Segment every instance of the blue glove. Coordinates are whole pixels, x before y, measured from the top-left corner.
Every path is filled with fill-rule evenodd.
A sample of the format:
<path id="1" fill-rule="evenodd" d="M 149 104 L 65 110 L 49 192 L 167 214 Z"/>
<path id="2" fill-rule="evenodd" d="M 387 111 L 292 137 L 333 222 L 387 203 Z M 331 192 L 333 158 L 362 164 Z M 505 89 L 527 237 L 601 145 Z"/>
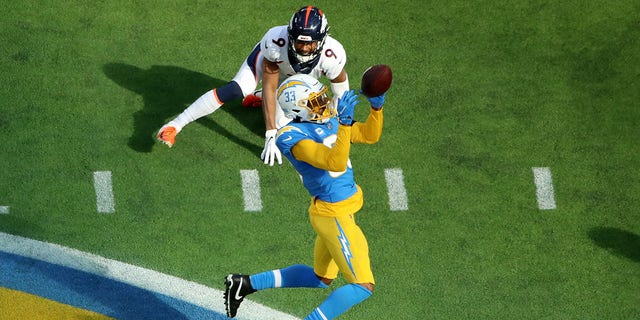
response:
<path id="1" fill-rule="evenodd" d="M 352 125 L 353 121 L 355 106 L 359 103 L 358 99 L 358 95 L 356 94 L 354 90 L 350 90 L 343 93 L 341 98 L 338 99 L 338 109 L 337 107 L 338 115 L 338 119 L 340 124 L 347 125 Z"/>
<path id="2" fill-rule="evenodd" d="M 367 97 L 367 98 L 371 105 L 371 107 L 375 109 L 376 110 L 380 110 L 385 102 L 386 92 L 385 93 L 379 96 L 375 97 Z"/>

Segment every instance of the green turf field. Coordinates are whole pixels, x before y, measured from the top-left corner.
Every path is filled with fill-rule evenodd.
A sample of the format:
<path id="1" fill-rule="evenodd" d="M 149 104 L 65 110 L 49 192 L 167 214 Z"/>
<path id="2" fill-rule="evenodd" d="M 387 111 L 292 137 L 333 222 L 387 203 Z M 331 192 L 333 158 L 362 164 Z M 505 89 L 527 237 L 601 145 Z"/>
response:
<path id="1" fill-rule="evenodd" d="M 394 71 L 394 84 L 387 97 L 383 138 L 376 146 L 354 145 L 351 156 L 358 182 L 365 191 L 365 206 L 358 221 L 368 238 L 377 285 L 375 295 L 339 319 L 640 319 L 640 4 L 633 1 L 331 1 L 317 3 L 327 14 L 332 33 L 349 53 L 347 68 L 353 88 L 358 88 L 361 72 L 371 64 L 388 63 Z M 263 127 L 260 111 L 229 102 L 223 109 L 184 128 L 172 150 L 152 140 L 156 131 L 207 90 L 231 79 L 248 53 L 269 27 L 287 24 L 292 13 L 307 1 L 64 1 L 3 1 L 0 5 L 0 132 L 2 139 L 0 158 L 0 232 L 61 244 L 219 288 L 227 272 L 252 273 L 297 263 L 311 263 L 314 235 L 307 221 L 307 194 L 290 164 L 271 168 L 260 163 Z M 265 291 L 250 298 L 302 318 L 323 300 L 328 291 L 294 289 Z M 383 171 L 387 168 L 402 168 L 408 197 L 408 211 L 391 211 Z M 94 171 L 112 171 L 115 213 L 97 213 L 93 176 Z M 240 169 L 259 172 L 263 209 L 258 212 L 244 212 Z M 548 167 L 553 175 L 556 209 L 538 209 L 533 167 Z M 363 107 L 355 112 L 362 119 L 368 111 Z"/>

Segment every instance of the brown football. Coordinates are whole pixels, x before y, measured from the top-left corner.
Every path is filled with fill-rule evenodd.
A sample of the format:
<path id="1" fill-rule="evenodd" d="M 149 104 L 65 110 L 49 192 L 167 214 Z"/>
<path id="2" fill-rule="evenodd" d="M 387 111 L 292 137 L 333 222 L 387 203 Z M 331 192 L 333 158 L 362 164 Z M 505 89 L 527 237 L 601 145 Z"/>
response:
<path id="1" fill-rule="evenodd" d="M 364 71 L 363 76 L 362 74 L 361 89 L 363 94 L 369 97 L 375 97 L 379 96 L 383 94 L 390 88 L 392 81 L 392 72 L 391 68 L 387 65 L 382 64 L 378 64 L 370 67 Z"/>

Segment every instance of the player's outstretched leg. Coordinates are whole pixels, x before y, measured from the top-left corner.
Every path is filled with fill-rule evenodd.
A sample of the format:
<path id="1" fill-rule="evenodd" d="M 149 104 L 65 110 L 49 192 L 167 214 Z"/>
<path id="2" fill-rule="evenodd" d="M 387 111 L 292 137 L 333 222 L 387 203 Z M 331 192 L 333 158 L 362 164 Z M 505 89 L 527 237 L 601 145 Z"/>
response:
<path id="1" fill-rule="evenodd" d="M 161 128 L 157 134 L 157 139 L 170 147 L 174 145 L 176 140 L 176 135 L 188 124 L 212 113 L 219 109 L 225 102 L 235 100 L 243 97 L 243 93 L 238 83 L 234 81 L 230 82 L 220 87 L 208 91 L 201 96 L 179 115 Z"/>
<path id="2" fill-rule="evenodd" d="M 238 309 L 245 296 L 246 296 L 257 291 L 252 287 L 249 275 L 233 274 L 229 274 L 225 279 L 225 283 L 226 289 L 224 293 L 224 300 L 227 316 L 231 318 L 235 317 Z"/>

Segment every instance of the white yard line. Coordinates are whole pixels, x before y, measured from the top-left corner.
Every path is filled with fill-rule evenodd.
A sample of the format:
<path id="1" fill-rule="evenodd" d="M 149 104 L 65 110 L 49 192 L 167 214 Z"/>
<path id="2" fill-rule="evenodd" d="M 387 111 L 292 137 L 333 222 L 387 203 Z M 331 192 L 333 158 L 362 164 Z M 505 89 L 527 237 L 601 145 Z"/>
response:
<path id="1" fill-rule="evenodd" d="M 240 172 L 242 180 L 242 185 L 244 204 L 244 211 L 261 211 L 263 207 L 262 204 L 260 188 L 260 181 L 257 169 L 252 170 L 241 170 Z"/>
<path id="2" fill-rule="evenodd" d="M 404 182 L 404 178 L 402 169 L 396 168 L 389 168 L 384 171 L 388 192 L 390 211 L 404 211 L 408 210 L 408 203 L 407 194 Z"/>
<path id="3" fill-rule="evenodd" d="M 223 292 L 203 285 L 151 270 L 109 259 L 103 257 L 54 244 L 29 239 L 0 232 L 0 251 L 46 262 L 93 274 L 179 299 L 225 315 L 223 300 Z M 246 320 L 296 320 L 297 318 L 249 300 L 245 299 L 240 310 L 240 315 L 235 319 Z"/>
<path id="4" fill-rule="evenodd" d="M 115 204 L 113 192 L 112 187 L 112 176 L 111 171 L 97 171 L 93 173 L 94 183 L 94 187 L 96 195 L 96 201 L 97 211 L 100 213 L 115 213 Z"/>
<path id="5" fill-rule="evenodd" d="M 544 210 L 549 210 L 556 209 L 556 205 L 554 193 L 553 183 L 550 168 L 546 167 L 532 167 L 534 178 L 534 182 L 536 186 L 536 193 L 538 205 L 539 209 Z"/>
<path id="6" fill-rule="evenodd" d="M 0 206 L 0 214 L 9 214 L 9 206 Z"/>

